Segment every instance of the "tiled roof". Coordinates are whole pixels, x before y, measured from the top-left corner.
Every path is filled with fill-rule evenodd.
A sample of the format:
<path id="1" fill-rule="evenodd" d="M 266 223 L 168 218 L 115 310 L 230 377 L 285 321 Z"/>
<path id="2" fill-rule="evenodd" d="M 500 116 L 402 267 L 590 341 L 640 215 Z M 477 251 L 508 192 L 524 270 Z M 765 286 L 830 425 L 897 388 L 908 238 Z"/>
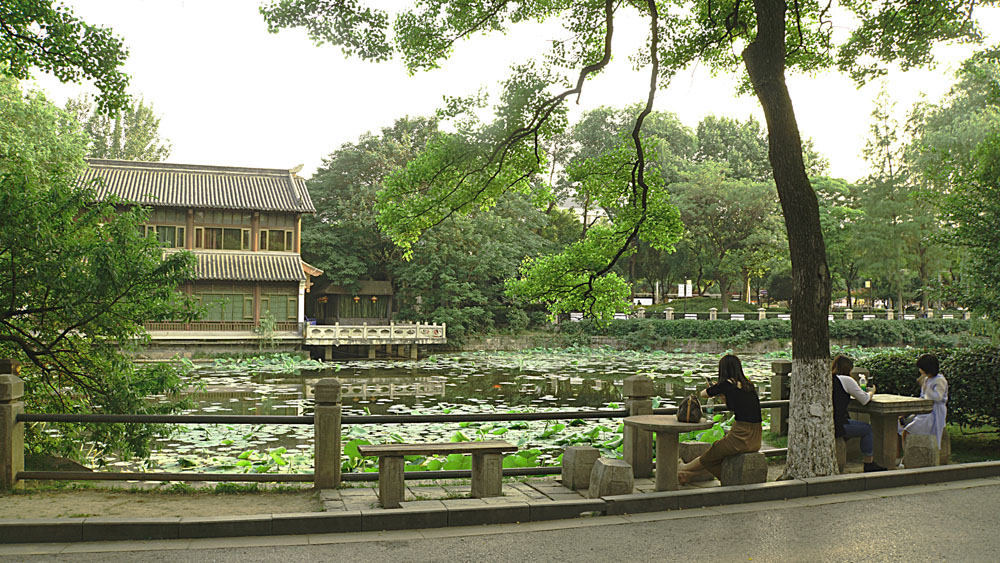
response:
<path id="1" fill-rule="evenodd" d="M 89 168 L 79 177 L 81 182 L 88 183 L 96 178 L 103 178 L 103 185 L 95 186 L 101 199 L 113 193 L 129 202 L 153 206 L 207 208 L 239 210 L 302 212 L 315 212 L 303 179 L 288 170 L 227 167 L 114 160 L 88 159 Z"/>
<path id="2" fill-rule="evenodd" d="M 249 281 L 303 281 L 307 279 L 303 269 L 303 263 L 299 255 L 288 253 L 246 252 L 226 252 L 194 251 L 197 261 L 196 278 L 200 280 Z"/>

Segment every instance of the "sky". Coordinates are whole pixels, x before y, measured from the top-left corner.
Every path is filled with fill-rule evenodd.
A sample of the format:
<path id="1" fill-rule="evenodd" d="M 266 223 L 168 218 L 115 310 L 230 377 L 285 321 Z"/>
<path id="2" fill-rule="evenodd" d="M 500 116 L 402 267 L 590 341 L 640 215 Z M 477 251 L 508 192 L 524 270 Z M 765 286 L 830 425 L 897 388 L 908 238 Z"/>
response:
<path id="1" fill-rule="evenodd" d="M 429 115 L 442 105 L 442 96 L 470 95 L 485 87 L 495 92 L 511 65 L 544 53 L 550 40 L 565 35 L 557 25 L 518 25 L 505 35 L 480 36 L 460 44 L 453 56 L 438 69 L 409 77 L 400 61 L 376 63 L 347 58 L 334 46 L 316 47 L 300 29 L 269 34 L 256 2 L 234 0 L 62 0 L 85 22 L 112 28 L 130 50 L 124 70 L 131 76 L 129 92 L 148 101 L 160 117 L 160 136 L 173 144 L 169 162 L 288 169 L 304 164 L 300 175 L 308 178 L 331 152 L 369 131 L 376 133 L 399 117 Z M 875 97 L 884 84 L 900 120 L 921 97 L 936 102 L 948 91 L 959 64 L 976 50 L 972 45 L 937 46 L 938 68 L 891 72 L 887 78 L 858 88 L 848 77 L 832 72 L 815 76 L 789 75 L 788 85 L 801 131 L 830 162 L 829 174 L 854 181 L 869 173 L 862 155 Z M 737 97 L 734 76 L 713 76 L 705 67 L 695 66 L 679 73 L 666 90 L 658 92 L 654 109 L 672 112 L 693 129 L 706 114 L 745 119 L 753 115 L 763 124 L 763 114 L 753 97 Z M 572 122 L 584 111 L 605 105 L 619 107 L 644 100 L 649 78 L 647 72 L 633 70 L 626 56 L 645 35 L 641 22 L 619 21 L 614 46 L 618 54 L 604 74 L 586 83 L 580 102 L 570 108 Z M 97 93 L 93 85 L 61 84 L 53 77 L 37 74 L 35 82 L 58 105 L 85 92 Z M 982 9 L 980 20 L 990 42 L 1000 41 L 1000 9 Z"/>

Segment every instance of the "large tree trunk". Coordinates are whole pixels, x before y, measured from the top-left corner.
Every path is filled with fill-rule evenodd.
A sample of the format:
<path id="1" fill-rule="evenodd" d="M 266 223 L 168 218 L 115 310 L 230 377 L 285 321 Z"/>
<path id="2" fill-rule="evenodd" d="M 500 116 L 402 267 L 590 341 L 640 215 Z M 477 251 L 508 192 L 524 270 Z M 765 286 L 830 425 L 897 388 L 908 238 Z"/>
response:
<path id="1" fill-rule="evenodd" d="M 849 280 L 845 284 L 847 292 L 847 309 L 853 309 L 852 292 L 852 288 Z"/>
<path id="2" fill-rule="evenodd" d="M 719 276 L 716 281 L 719 286 L 721 295 L 721 303 L 720 312 L 728 312 L 728 295 L 729 291 L 730 283 L 728 278 L 724 276 Z"/>
<path id="3" fill-rule="evenodd" d="M 791 307 L 793 343 L 793 367 L 791 384 L 788 453 L 784 478 L 800 478 L 834 474 L 836 469 L 833 425 L 831 376 L 829 370 L 829 331 L 827 321 L 831 286 L 824 243 L 819 220 L 818 201 L 805 172 L 799 132 L 784 76 L 785 62 L 785 0 L 754 0 L 758 28 L 756 38 L 742 53 L 754 90 L 763 108 L 768 129 L 769 156 L 784 216 L 793 270 L 793 297 Z"/>

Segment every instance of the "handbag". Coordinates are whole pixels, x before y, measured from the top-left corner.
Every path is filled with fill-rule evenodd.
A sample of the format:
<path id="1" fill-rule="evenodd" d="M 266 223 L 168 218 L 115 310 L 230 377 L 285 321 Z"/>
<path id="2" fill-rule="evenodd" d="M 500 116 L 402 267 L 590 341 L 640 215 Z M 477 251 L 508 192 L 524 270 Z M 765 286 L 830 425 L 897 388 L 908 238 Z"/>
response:
<path id="1" fill-rule="evenodd" d="M 686 397 L 678 404 L 676 417 L 679 422 L 692 423 L 697 423 L 701 421 L 702 417 L 702 407 L 700 401 L 693 393 Z"/>

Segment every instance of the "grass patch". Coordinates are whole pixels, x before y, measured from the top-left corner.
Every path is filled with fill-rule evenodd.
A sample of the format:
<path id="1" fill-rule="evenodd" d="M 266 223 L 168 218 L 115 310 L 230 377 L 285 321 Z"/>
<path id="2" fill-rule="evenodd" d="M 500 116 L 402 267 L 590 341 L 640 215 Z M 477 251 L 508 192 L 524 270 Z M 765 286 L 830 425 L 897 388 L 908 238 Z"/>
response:
<path id="1" fill-rule="evenodd" d="M 769 430 L 765 430 L 762 434 L 762 442 L 776 448 L 787 448 L 788 437 L 785 435 L 779 435 L 775 434 Z"/>
<path id="2" fill-rule="evenodd" d="M 1000 433 L 997 428 L 990 426 L 971 428 L 948 424 L 946 428 L 951 438 L 951 463 L 960 463 L 984 461 L 991 461 L 1000 459 Z"/>

